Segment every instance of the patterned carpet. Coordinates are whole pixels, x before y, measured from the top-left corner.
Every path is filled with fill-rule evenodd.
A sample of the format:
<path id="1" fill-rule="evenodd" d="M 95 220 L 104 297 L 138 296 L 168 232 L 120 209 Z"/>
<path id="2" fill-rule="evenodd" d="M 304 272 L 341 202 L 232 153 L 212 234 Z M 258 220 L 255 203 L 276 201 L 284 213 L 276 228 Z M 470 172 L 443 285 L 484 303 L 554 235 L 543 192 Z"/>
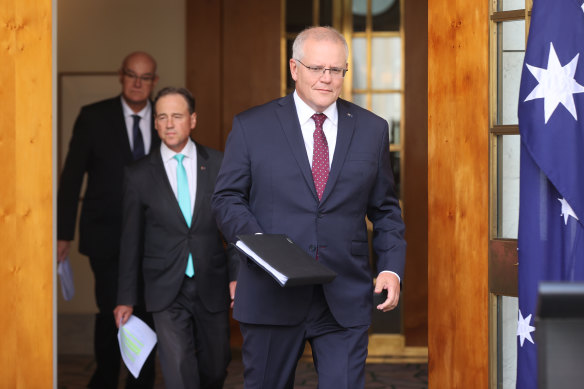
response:
<path id="1" fill-rule="evenodd" d="M 424 389 L 428 388 L 427 364 L 409 363 L 405 364 L 366 364 L 366 389 L 378 389 L 382 388 L 401 389 Z M 94 361 L 92 356 L 82 355 L 60 355 L 58 362 L 58 389 L 83 389 L 89 380 L 94 369 Z M 312 362 L 302 360 L 299 364 L 296 374 L 295 389 L 315 389 L 317 385 L 317 377 Z M 223 389 L 243 389 L 243 366 L 240 359 L 235 358 L 231 363 L 228 369 L 229 373 Z M 165 388 L 160 370 L 158 370 L 155 388 L 160 389 Z M 121 379 L 119 388 L 123 388 L 123 379 Z M 125 372 L 121 375 L 125 378 Z"/>

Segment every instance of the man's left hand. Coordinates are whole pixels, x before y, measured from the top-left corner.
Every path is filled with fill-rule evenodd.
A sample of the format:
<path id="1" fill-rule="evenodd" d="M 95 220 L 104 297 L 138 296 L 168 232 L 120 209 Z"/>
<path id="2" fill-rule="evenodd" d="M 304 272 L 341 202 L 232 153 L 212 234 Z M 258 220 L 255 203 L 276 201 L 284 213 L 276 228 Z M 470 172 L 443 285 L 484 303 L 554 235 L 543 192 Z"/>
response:
<path id="1" fill-rule="evenodd" d="M 374 293 L 380 293 L 384 290 L 387 290 L 387 299 L 376 307 L 379 310 L 385 312 L 389 311 L 395 308 L 399 302 L 400 292 L 400 283 L 397 276 L 395 274 L 387 272 L 383 272 L 378 275 L 376 281 Z"/>

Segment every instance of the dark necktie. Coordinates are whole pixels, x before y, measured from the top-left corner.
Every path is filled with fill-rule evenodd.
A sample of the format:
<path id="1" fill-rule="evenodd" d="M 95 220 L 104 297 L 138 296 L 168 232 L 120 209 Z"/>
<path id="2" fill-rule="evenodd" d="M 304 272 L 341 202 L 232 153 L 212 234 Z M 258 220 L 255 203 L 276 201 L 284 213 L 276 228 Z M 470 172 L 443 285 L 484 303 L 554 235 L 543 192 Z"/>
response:
<path id="1" fill-rule="evenodd" d="M 327 117 L 325 114 L 317 113 L 311 116 L 315 123 L 315 130 L 313 136 L 314 141 L 312 167 L 312 173 L 315 186 L 319 200 L 321 200 L 329 175 L 329 156 L 328 145 L 322 126 Z"/>
<path id="2" fill-rule="evenodd" d="M 141 117 L 138 115 L 132 115 L 134 120 L 133 127 L 133 148 L 132 152 L 134 160 L 137 160 L 145 155 L 145 149 L 142 135 L 139 124 Z"/>

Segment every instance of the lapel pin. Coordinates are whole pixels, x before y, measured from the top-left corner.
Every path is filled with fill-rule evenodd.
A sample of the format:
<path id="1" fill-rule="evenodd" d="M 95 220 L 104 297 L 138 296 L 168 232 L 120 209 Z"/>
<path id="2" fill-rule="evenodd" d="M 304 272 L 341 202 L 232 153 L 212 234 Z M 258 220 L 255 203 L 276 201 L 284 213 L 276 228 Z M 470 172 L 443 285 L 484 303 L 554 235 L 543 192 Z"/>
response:
<path id="1" fill-rule="evenodd" d="M 348 118 L 349 117 L 352 117 L 352 114 L 351 113 L 347 113 Z"/>
<path id="2" fill-rule="evenodd" d="M 202 165 L 200 167 L 201 172 L 202 171 L 206 170 L 206 166 Z"/>

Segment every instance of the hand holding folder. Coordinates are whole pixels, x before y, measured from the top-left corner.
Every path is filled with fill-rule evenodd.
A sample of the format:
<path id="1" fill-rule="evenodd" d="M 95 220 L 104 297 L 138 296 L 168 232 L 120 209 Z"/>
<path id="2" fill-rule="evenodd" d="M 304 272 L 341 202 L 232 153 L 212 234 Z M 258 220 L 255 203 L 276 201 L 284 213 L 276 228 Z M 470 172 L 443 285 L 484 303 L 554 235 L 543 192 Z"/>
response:
<path id="1" fill-rule="evenodd" d="M 314 259 L 285 235 L 277 234 L 258 234 L 254 235 L 243 235 L 237 236 L 240 240 L 234 245 L 237 249 L 247 256 L 276 280 L 282 287 L 320 284 L 330 282 L 336 277 L 336 273 Z"/>

